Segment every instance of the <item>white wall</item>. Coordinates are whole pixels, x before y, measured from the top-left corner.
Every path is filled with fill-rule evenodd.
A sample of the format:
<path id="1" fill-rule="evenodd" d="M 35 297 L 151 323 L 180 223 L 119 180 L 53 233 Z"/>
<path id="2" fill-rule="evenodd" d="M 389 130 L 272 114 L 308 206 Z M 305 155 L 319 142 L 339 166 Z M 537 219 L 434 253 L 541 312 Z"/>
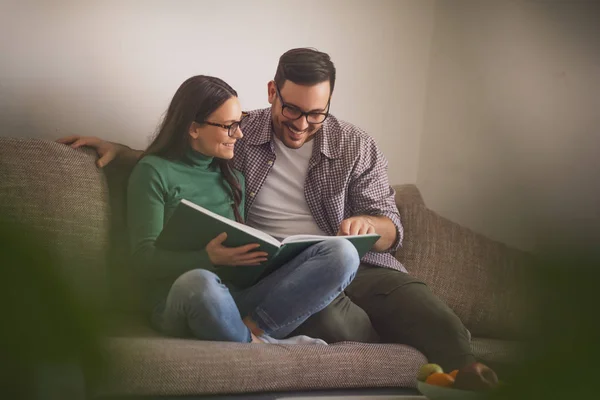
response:
<path id="1" fill-rule="evenodd" d="M 0 136 L 55 138 L 69 134 L 95 135 L 143 149 L 179 84 L 194 74 L 218 75 L 237 89 L 244 107 L 249 109 L 267 106 L 266 83 L 273 78 L 279 55 L 291 48 L 305 46 L 315 47 L 330 54 L 338 69 L 338 78 L 331 111 L 368 131 L 377 141 L 390 161 L 391 183 L 414 182 L 417 176 L 419 138 L 422 127 L 430 40 L 433 30 L 433 0 L 320 0 L 288 1 L 284 0 L 222 1 L 181 0 L 97 1 L 0 1 Z"/>
<path id="2" fill-rule="evenodd" d="M 525 248 L 535 248 L 549 240 L 561 242 L 587 236 L 600 226 L 600 3 L 595 1 L 512 1 L 442 0 L 436 2 L 435 23 L 429 74 L 424 128 L 421 141 L 418 183 L 429 206 L 450 218 L 497 239 Z"/>
<path id="3" fill-rule="evenodd" d="M 374 0 L 307 0 L 300 2 L 283 0 L 225 1 L 180 0 L 38 1 L 0 0 L 0 136 L 55 138 L 72 133 L 95 135 L 138 148 L 145 147 L 177 86 L 189 76 L 201 73 L 222 77 L 238 90 L 245 109 L 266 107 L 266 83 L 273 77 L 279 56 L 291 47 L 312 46 L 330 53 L 339 71 L 331 111 L 367 130 L 375 138 L 390 161 L 391 183 L 417 182 L 428 204 L 445 216 L 502 241 L 532 249 L 540 237 L 530 229 L 562 235 L 567 224 L 576 229 L 598 222 L 600 143 L 600 1 Z"/>

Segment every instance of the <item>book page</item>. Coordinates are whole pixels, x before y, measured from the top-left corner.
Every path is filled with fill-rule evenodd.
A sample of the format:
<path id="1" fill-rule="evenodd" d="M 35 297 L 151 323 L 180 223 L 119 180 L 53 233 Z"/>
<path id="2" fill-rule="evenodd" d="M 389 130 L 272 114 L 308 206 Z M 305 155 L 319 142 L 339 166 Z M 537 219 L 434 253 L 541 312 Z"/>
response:
<path id="1" fill-rule="evenodd" d="M 182 198 L 181 203 L 218 220 L 231 226 L 247 233 L 251 235 L 261 239 L 266 242 L 274 245 L 280 247 L 282 243 L 273 237 L 264 232 L 259 230 L 222 216 L 215 213 L 209 210 Z"/>
<path id="2" fill-rule="evenodd" d="M 300 235 L 293 235 L 286 238 L 281 242 L 282 244 L 299 242 L 314 241 L 321 241 L 337 237 L 345 238 L 349 239 L 359 237 L 374 237 L 380 235 L 374 234 L 357 235 L 337 236 L 332 236 L 312 235 L 302 234 Z"/>

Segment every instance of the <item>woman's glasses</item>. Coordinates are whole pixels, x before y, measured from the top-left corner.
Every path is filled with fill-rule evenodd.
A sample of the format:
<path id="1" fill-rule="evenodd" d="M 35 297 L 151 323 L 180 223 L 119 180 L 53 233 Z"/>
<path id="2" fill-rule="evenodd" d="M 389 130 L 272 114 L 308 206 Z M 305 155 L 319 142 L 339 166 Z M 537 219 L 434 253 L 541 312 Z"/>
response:
<path id="1" fill-rule="evenodd" d="M 248 116 L 248 113 L 244 112 L 243 111 L 240 121 L 237 121 L 232 123 L 228 125 L 205 121 L 200 122 L 202 123 L 213 126 L 220 127 L 224 129 L 227 129 L 229 138 L 230 137 L 232 137 L 235 133 L 239 129 L 244 125 L 245 121 Z"/>

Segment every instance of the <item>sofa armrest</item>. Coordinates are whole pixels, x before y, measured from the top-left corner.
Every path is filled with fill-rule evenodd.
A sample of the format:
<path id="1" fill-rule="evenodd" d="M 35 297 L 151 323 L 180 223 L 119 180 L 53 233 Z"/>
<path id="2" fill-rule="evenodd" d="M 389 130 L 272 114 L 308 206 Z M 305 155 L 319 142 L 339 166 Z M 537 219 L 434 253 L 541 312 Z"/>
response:
<path id="1" fill-rule="evenodd" d="M 405 231 L 405 239 L 402 247 L 396 255 L 412 275 L 424 281 L 430 289 L 452 308 L 474 336 L 494 338 L 519 338 L 524 337 L 527 312 L 525 308 L 526 282 L 534 260 L 531 255 L 487 238 L 445 218 L 419 204 L 400 204 L 399 208 Z"/>
<path id="2" fill-rule="evenodd" d="M 404 184 L 400 185 L 394 185 L 393 188 L 395 192 L 395 200 L 398 207 L 402 206 L 415 205 L 420 205 L 425 206 L 425 203 L 421 194 L 418 188 L 415 184 Z"/>

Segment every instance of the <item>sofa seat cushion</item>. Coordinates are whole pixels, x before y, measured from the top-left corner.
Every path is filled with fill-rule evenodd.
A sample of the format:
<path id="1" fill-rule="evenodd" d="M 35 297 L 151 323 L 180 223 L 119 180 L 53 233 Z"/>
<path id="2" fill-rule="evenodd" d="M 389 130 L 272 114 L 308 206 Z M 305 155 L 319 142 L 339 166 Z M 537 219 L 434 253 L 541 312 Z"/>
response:
<path id="1" fill-rule="evenodd" d="M 391 387 L 415 387 L 418 368 L 427 361 L 425 357 L 412 347 L 401 345 L 369 344 L 344 342 L 327 346 L 273 345 L 209 342 L 187 339 L 150 337 L 126 338 L 107 338 L 103 347 L 110 357 L 112 365 L 95 391 L 99 395 L 179 395 L 265 392 L 301 390 Z"/>

